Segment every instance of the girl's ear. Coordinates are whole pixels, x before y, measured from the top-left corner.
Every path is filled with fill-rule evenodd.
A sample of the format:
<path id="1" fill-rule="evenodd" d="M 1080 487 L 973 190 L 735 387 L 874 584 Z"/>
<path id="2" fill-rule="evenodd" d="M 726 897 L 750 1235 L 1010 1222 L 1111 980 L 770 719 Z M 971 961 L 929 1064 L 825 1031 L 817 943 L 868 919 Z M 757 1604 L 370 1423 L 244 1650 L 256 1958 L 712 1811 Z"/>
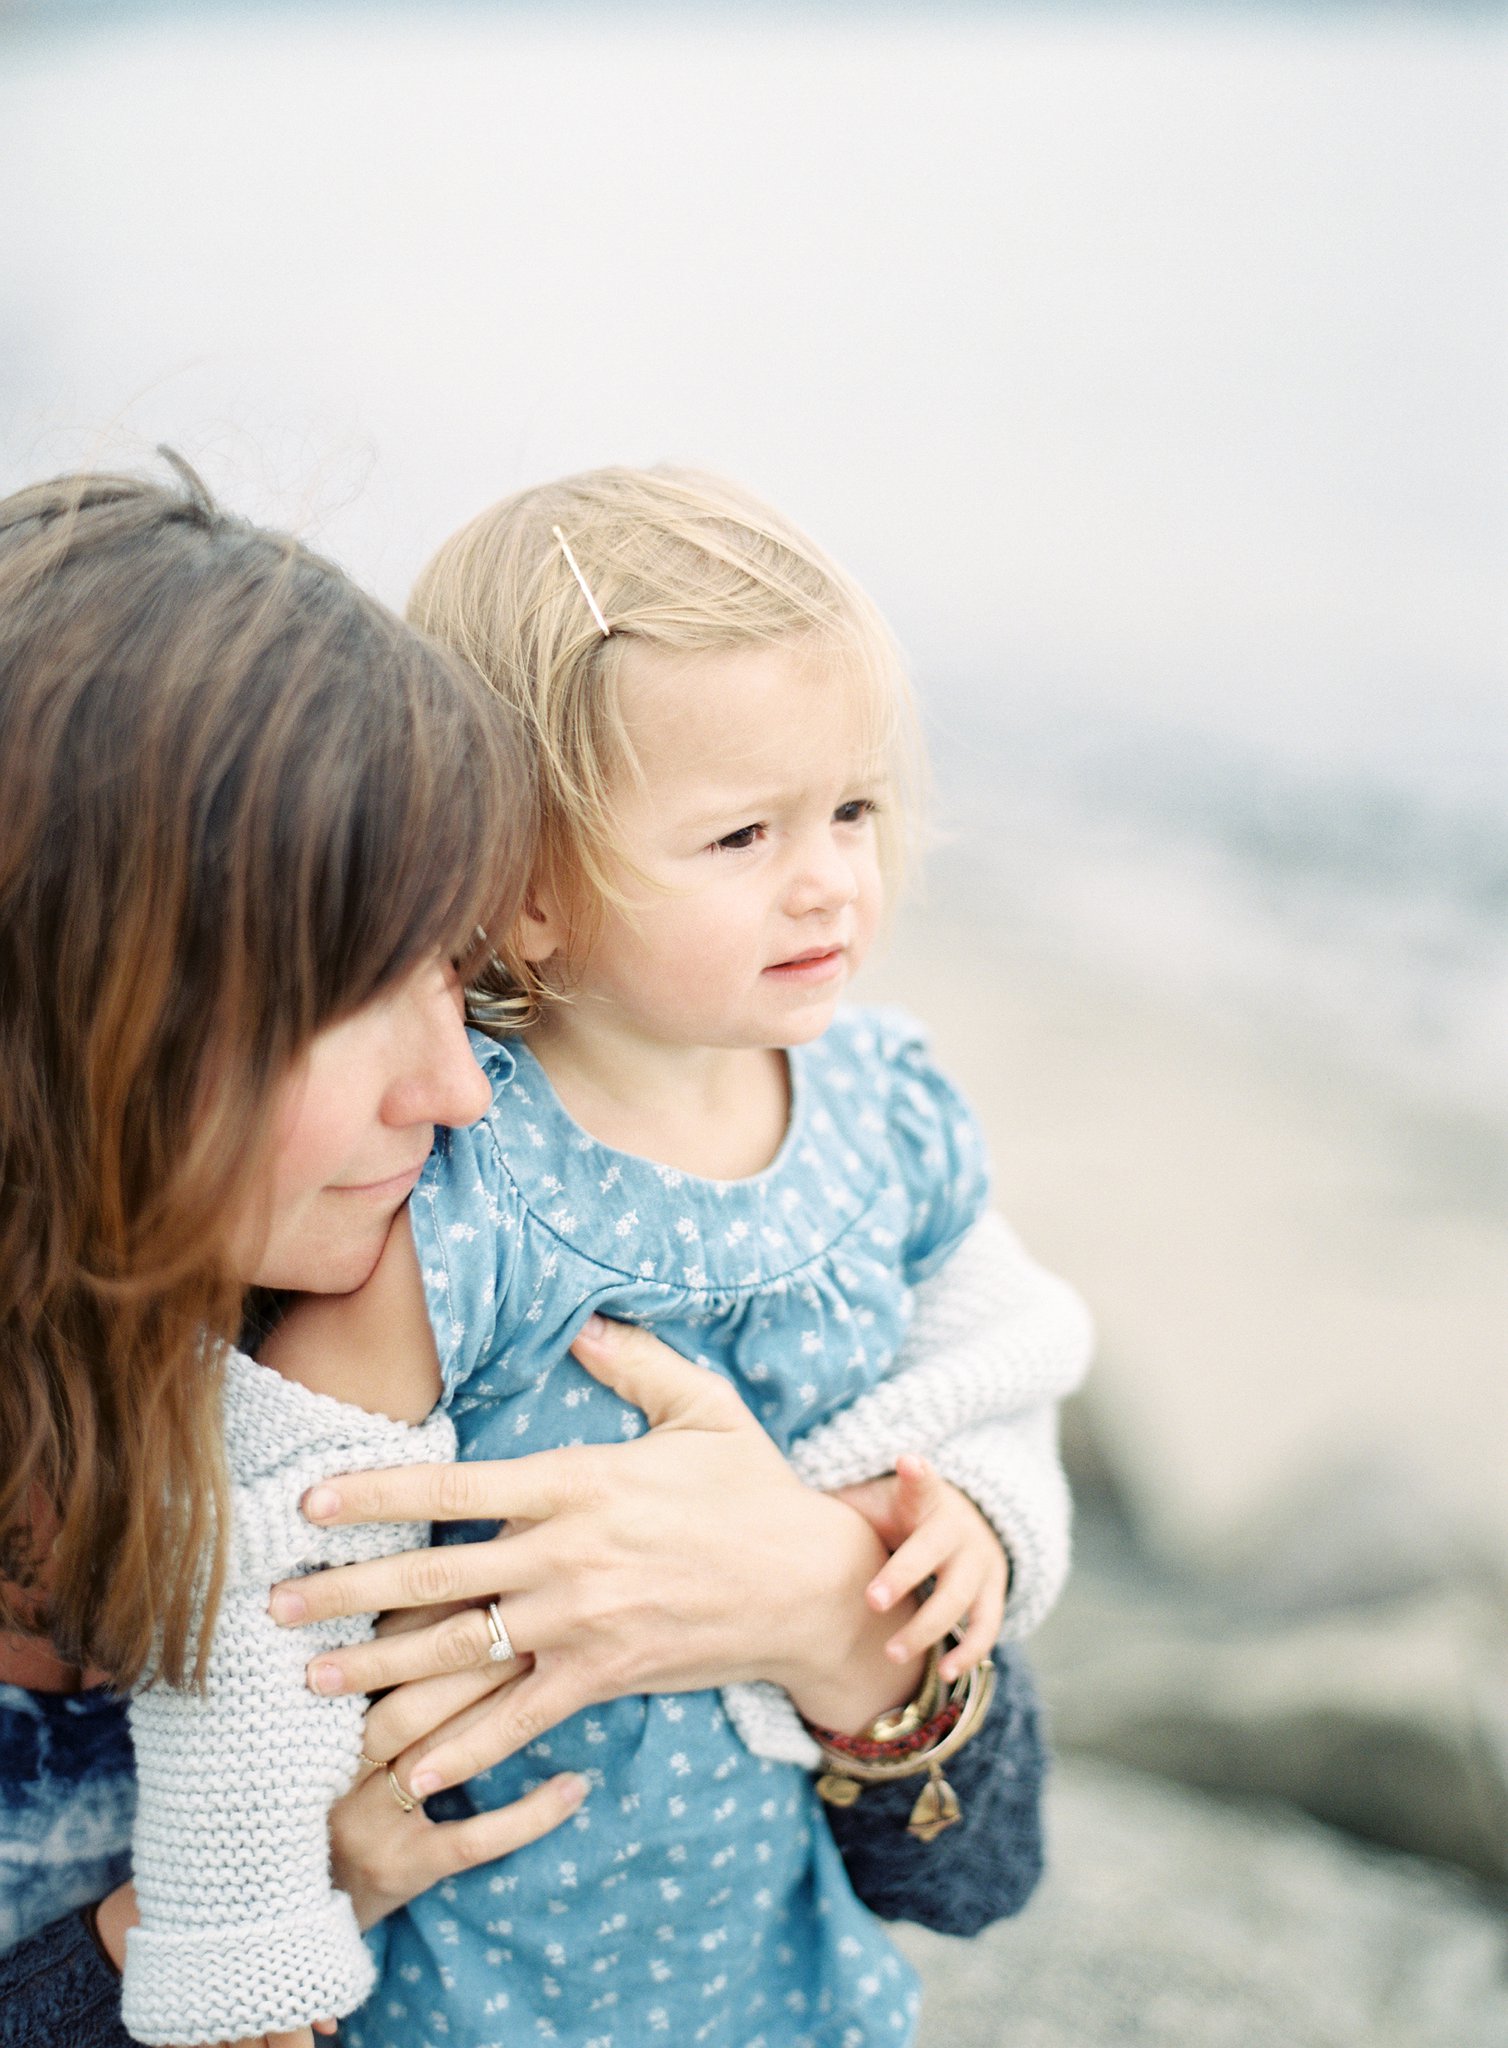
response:
<path id="1" fill-rule="evenodd" d="M 568 937 L 568 924 L 552 892 L 544 886 L 534 886 L 529 892 L 514 929 L 513 942 L 519 958 L 538 968 L 566 951 Z"/>

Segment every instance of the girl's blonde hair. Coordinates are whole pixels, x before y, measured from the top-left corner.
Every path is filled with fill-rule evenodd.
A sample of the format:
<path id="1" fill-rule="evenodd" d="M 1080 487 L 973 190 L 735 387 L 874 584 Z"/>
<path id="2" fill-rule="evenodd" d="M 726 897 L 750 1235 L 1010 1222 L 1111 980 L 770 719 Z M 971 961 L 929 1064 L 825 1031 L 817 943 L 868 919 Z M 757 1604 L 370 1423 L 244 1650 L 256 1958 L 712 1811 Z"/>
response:
<path id="1" fill-rule="evenodd" d="M 525 490 L 480 514 L 448 539 L 422 571 L 409 602 L 410 621 L 463 655 L 520 717 L 534 758 L 538 833 L 536 879 L 570 910 L 580 936 L 623 896 L 614 879 L 627 861 L 615 821 L 613 793 L 638 772 L 622 708 L 624 658 L 633 647 L 683 654 L 799 639 L 831 657 L 847 684 L 862 691 L 870 742 L 885 771 L 887 800 L 879 814 L 881 857 L 888 881 L 899 880 L 915 829 L 922 751 L 904 665 L 888 627 L 864 592 L 798 528 L 740 486 L 687 469 L 608 467 Z M 511 1021 L 522 1027 L 553 993 L 510 944 L 501 963 L 516 996 Z M 610 630 L 602 632 L 582 583 Z"/>

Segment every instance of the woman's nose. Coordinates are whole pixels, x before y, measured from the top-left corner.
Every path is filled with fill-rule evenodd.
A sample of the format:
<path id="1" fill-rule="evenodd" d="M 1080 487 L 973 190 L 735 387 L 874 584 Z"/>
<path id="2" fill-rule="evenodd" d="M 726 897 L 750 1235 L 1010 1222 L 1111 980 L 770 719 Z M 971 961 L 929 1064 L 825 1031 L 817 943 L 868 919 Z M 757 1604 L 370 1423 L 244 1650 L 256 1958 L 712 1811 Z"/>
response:
<path id="1" fill-rule="evenodd" d="M 447 972 L 417 994 L 409 1024 L 410 1053 L 384 1102 L 385 1121 L 396 1127 L 426 1123 L 460 1127 L 476 1121 L 485 1111 L 491 1099 L 491 1087 L 472 1050 L 465 1028 L 463 994 L 453 975 Z"/>

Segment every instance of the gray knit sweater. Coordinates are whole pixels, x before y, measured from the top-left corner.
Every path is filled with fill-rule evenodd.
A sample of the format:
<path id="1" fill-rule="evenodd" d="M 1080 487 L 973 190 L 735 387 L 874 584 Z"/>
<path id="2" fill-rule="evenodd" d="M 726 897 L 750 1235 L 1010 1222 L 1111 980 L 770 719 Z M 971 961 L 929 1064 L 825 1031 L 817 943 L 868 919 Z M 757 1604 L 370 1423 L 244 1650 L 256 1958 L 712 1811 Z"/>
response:
<path id="1" fill-rule="evenodd" d="M 311 1392 L 232 1352 L 224 1366 L 224 1426 L 233 1497 L 229 1569 L 214 1634 L 205 1693 L 153 1684 L 130 1707 L 139 1788 L 132 1857 L 141 1924 L 128 1935 L 122 2015 L 133 2037 L 147 2043 L 225 2043 L 351 2011 L 369 1991 L 375 1974 L 348 1898 L 330 1883 L 327 1809 L 356 1777 L 366 1700 L 360 1696 L 320 1698 L 305 1686 L 305 1664 L 316 1652 L 371 1633 L 370 1618 L 282 1628 L 266 1612 L 270 1585 L 306 1569 L 393 1554 L 428 1541 L 428 1528 L 386 1524 L 318 1531 L 299 1513 L 300 1496 L 321 1477 L 365 1467 L 449 1460 L 456 1450 L 452 1424 L 439 1412 L 415 1428 Z"/>

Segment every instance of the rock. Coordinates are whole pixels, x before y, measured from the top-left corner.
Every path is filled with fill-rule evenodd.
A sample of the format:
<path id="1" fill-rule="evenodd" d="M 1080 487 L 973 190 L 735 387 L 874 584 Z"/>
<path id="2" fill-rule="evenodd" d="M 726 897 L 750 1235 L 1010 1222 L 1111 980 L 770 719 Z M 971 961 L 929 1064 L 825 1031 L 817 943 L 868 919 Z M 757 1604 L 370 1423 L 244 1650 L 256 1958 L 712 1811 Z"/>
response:
<path id="1" fill-rule="evenodd" d="M 1050 1873 L 1025 1915 L 965 1943 L 904 1929 L 901 1938 L 929 1987 L 918 2048 L 1330 2048 L 1508 2048 L 1508 1929 L 1503 1900 L 1433 1866 L 1359 1846 L 1300 1816 L 1188 1791 L 1113 1765 L 1069 1757 L 1060 1766 L 1049 1801 Z"/>
<path id="2" fill-rule="evenodd" d="M 1241 1625 L 1150 1591 L 1139 1600 L 1086 1574 L 1040 1641 L 1040 1663 L 1059 1745 L 1120 1760 L 1193 1785 L 1279 1798 L 1365 1838 L 1458 1864 L 1489 1880 L 1508 1883 L 1508 1614 L 1490 1592 L 1468 1588 L 1353 1608 L 1296 1622 Z"/>

